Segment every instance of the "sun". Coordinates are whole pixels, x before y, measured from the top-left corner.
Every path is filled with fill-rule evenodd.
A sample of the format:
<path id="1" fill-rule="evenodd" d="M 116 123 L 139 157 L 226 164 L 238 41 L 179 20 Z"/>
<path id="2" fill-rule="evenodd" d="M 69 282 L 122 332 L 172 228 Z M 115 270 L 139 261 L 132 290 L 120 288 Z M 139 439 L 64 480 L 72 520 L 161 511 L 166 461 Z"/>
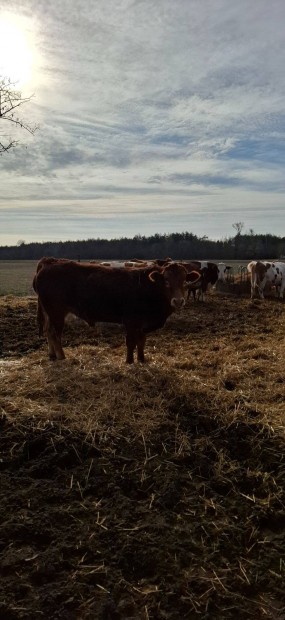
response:
<path id="1" fill-rule="evenodd" d="M 20 87 L 24 86 L 32 79 L 33 61 L 33 54 L 31 37 L 25 29 L 25 22 L 20 17 L 8 14 L 6 15 L 0 15 L 0 78 L 8 79 Z"/>

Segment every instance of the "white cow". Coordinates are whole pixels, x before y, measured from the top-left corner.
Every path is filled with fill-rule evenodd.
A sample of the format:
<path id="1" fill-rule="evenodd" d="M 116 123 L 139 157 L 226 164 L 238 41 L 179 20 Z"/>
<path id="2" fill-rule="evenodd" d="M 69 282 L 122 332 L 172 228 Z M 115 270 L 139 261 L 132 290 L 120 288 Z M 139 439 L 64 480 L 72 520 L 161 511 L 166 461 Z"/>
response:
<path id="1" fill-rule="evenodd" d="M 274 261 L 274 263 L 272 263 L 272 268 L 274 269 L 275 273 L 275 282 L 274 282 L 276 289 L 276 293 L 279 298 L 282 299 L 284 295 L 285 285 L 285 263 L 280 261 Z"/>
<path id="2" fill-rule="evenodd" d="M 261 299 L 264 299 L 264 289 L 267 283 L 276 287 L 276 293 L 279 298 L 283 298 L 285 287 L 285 263 L 278 261 L 271 262 L 261 261 L 252 261 L 246 266 L 251 277 L 251 298 L 253 298 L 257 289 Z"/>
<path id="3" fill-rule="evenodd" d="M 217 266 L 218 266 L 218 281 L 220 281 L 224 282 L 227 280 L 232 269 L 232 267 L 222 262 L 219 262 Z"/>

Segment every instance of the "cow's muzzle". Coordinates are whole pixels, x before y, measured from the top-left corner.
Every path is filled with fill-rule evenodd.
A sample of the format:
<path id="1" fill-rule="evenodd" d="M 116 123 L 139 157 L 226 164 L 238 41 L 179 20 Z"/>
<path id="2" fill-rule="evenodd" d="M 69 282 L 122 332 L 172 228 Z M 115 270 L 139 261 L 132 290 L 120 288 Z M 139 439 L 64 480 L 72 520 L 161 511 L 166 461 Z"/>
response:
<path id="1" fill-rule="evenodd" d="M 183 308 L 185 305 L 185 301 L 184 297 L 175 298 L 175 297 L 171 299 L 171 305 L 175 310 L 179 310 Z"/>

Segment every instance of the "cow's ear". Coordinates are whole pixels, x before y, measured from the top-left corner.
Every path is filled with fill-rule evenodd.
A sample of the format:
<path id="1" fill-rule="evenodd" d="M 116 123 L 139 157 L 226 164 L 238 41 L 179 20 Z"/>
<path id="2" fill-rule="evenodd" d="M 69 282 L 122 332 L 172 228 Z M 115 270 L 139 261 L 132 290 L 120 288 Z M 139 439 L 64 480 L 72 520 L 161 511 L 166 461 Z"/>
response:
<path id="1" fill-rule="evenodd" d="M 151 281 L 154 282 L 158 283 L 158 282 L 163 280 L 163 275 L 159 272 L 155 270 L 154 270 L 148 276 Z"/>

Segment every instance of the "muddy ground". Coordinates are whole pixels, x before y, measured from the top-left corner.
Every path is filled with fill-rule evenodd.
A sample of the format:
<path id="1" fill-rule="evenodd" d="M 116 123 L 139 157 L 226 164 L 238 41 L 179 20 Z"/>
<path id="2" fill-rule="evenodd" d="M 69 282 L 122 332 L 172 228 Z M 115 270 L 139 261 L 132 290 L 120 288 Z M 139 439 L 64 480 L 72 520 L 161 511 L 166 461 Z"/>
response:
<path id="1" fill-rule="evenodd" d="M 285 304 L 274 299 L 251 303 L 248 298 L 220 294 L 209 296 L 205 304 L 191 302 L 179 316 L 171 317 L 163 330 L 148 337 L 146 365 L 125 366 L 124 335 L 119 327 L 103 325 L 96 331 L 73 319 L 67 326 L 64 339 L 67 358 L 64 362 L 48 362 L 45 341 L 37 337 L 35 298 L 0 298 L 0 481 L 0 618 L 5 620 L 49 618 L 54 619 L 148 620 L 213 619 L 285 619 L 285 515 L 284 398 L 285 394 L 284 343 Z"/>

